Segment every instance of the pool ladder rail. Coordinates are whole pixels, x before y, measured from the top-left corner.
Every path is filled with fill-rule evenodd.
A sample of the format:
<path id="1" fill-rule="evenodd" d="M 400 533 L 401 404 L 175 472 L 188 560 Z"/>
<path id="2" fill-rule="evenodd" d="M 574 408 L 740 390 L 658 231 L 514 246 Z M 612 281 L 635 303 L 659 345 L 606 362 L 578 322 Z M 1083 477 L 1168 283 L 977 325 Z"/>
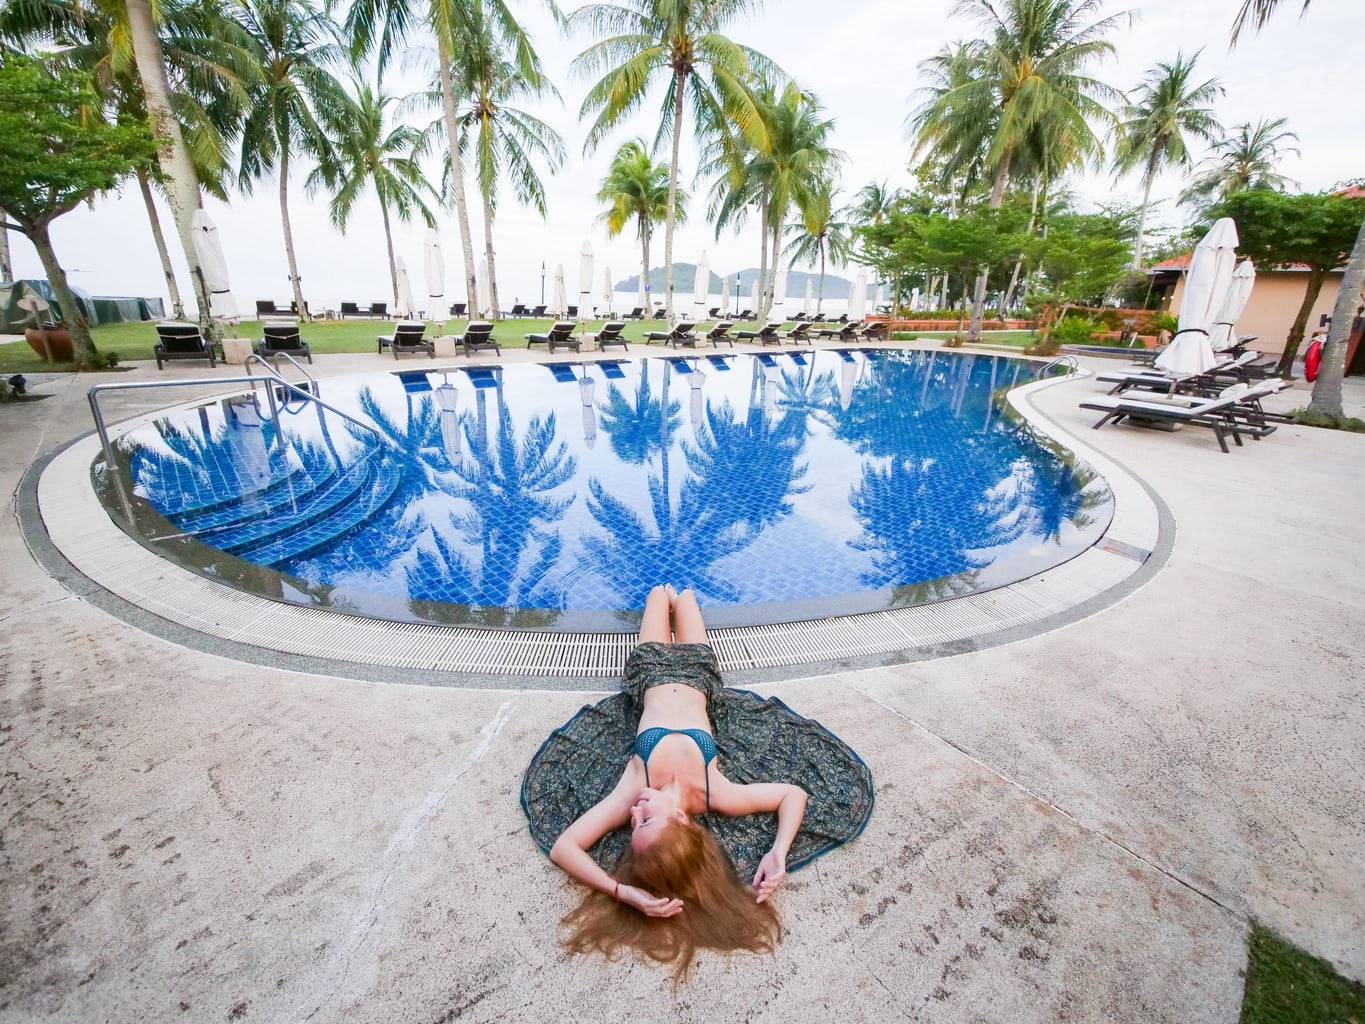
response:
<path id="1" fill-rule="evenodd" d="M 110 392 L 151 390 L 157 388 L 200 387 L 215 387 L 227 384 L 248 384 L 255 395 L 258 386 L 269 382 L 265 392 L 272 420 L 276 423 L 275 441 L 282 452 L 287 446 L 283 431 L 278 429 L 281 403 L 287 403 L 285 395 L 290 394 L 302 401 L 310 402 L 373 435 L 381 448 L 397 449 L 394 443 L 373 426 L 335 407 L 320 397 L 318 383 L 306 369 L 286 353 L 277 353 L 277 358 L 289 359 L 308 379 L 307 386 L 301 386 L 286 379 L 262 357 L 253 353 L 245 362 L 246 376 L 223 378 L 201 378 L 182 380 L 102 383 L 90 387 L 87 397 L 104 454 L 106 469 L 112 477 L 127 523 L 134 522 L 132 507 L 122 476 L 115 470 L 116 462 L 103 411 L 100 406 L 100 396 Z M 252 375 L 251 367 L 254 362 L 264 368 L 266 377 Z"/>
<path id="2" fill-rule="evenodd" d="M 1064 375 L 1076 374 L 1079 370 L 1079 362 L 1075 356 L 1069 353 L 1058 356 L 1042 366 L 1037 373 L 1039 378 L 1046 376 L 1052 369 L 1061 367 L 1064 371 Z"/>

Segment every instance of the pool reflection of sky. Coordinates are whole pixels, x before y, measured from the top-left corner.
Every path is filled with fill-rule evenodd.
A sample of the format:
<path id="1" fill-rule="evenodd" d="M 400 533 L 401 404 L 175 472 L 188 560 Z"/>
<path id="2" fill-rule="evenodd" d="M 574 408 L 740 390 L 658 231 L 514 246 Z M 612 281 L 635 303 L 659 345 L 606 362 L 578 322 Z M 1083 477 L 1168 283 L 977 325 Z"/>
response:
<path id="1" fill-rule="evenodd" d="M 224 572 L 225 552 L 284 574 L 264 589 L 271 596 L 387 618 L 558 629 L 630 629 L 649 587 L 664 581 L 696 588 L 712 624 L 744 624 L 865 611 L 956 596 L 1013 582 L 1071 558 L 1100 537 L 1113 512 L 1108 487 L 1055 446 L 1038 440 L 1001 411 L 1004 391 L 1031 378 L 1026 361 L 942 352 L 807 352 L 742 355 L 429 371 L 409 362 L 401 371 L 323 381 L 323 398 L 374 426 L 389 442 L 314 407 L 291 405 L 282 419 L 285 447 L 249 402 L 224 402 L 169 416 L 123 439 L 137 493 L 174 526 L 208 545 L 177 543 L 172 557 L 243 586 L 261 572 Z"/>

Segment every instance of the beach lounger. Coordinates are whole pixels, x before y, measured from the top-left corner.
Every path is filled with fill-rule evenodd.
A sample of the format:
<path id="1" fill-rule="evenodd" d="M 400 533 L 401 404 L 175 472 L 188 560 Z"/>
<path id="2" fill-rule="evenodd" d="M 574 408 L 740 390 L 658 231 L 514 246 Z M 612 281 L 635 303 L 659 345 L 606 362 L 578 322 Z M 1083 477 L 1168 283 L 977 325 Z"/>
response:
<path id="1" fill-rule="evenodd" d="M 810 322 L 804 311 L 802 311 L 795 314 L 792 318 L 792 322 L 795 323 Z"/>
<path id="2" fill-rule="evenodd" d="M 624 348 L 628 349 L 629 343 L 623 334 L 625 325 L 623 321 L 607 321 L 600 332 L 586 335 L 588 338 L 595 342 L 598 349 L 603 351 L 609 345 L 619 345 Z"/>
<path id="3" fill-rule="evenodd" d="M 1200 426 L 1212 430 L 1223 452 L 1228 453 L 1227 437 L 1231 437 L 1238 446 L 1242 446 L 1242 435 L 1246 434 L 1258 440 L 1277 429 L 1267 422 L 1260 406 L 1260 399 L 1287 385 L 1280 381 L 1265 381 L 1253 387 L 1244 383 L 1231 385 L 1214 398 L 1191 395 L 1105 395 L 1081 403 L 1081 408 L 1103 411 L 1105 415 L 1095 424 L 1093 429 L 1126 420 L 1134 425 L 1170 430 L 1182 425 Z"/>
<path id="4" fill-rule="evenodd" d="M 309 363 L 313 362 L 308 343 L 301 338 L 297 322 L 267 322 L 262 325 L 262 337 L 253 347 L 256 354 L 268 359 L 283 353 L 293 357 L 304 356 Z"/>
<path id="5" fill-rule="evenodd" d="M 598 368 L 605 378 L 612 380 L 626 379 L 626 374 L 621 361 L 617 360 L 599 360 L 594 365 Z"/>
<path id="6" fill-rule="evenodd" d="M 577 324 L 571 321 L 556 321 L 547 334 L 533 333 L 525 335 L 528 349 L 535 344 L 545 344 L 551 354 L 560 346 L 572 348 L 576 353 L 581 347 L 581 341 L 573 335 Z"/>
<path id="7" fill-rule="evenodd" d="M 467 326 L 466 332 L 457 339 L 462 346 L 465 355 L 469 356 L 478 351 L 493 350 L 501 358 L 501 346 L 492 336 L 494 325 L 487 321 L 471 321 Z"/>
<path id="8" fill-rule="evenodd" d="M 873 341 L 884 340 L 888 339 L 887 325 L 887 321 L 876 321 L 864 325 L 861 330 L 861 335 L 864 339 Z"/>
<path id="9" fill-rule="evenodd" d="M 779 324 L 768 323 L 758 330 L 741 330 L 736 332 L 736 336 L 739 340 L 756 341 L 765 344 L 781 344 L 781 337 L 778 333 Z"/>
<path id="10" fill-rule="evenodd" d="M 558 383 L 578 383 L 579 377 L 573 372 L 573 363 L 551 363 L 546 365 Z"/>
<path id="11" fill-rule="evenodd" d="M 669 332 L 651 331 L 646 334 L 646 343 L 650 344 L 656 341 L 666 344 L 672 343 L 675 348 L 682 344 L 696 345 L 698 339 L 694 332 L 698 326 L 695 322 L 681 321 Z"/>
<path id="12" fill-rule="evenodd" d="M 667 319 L 667 312 L 665 307 L 661 306 L 653 313 L 652 319 L 659 320 L 663 320 Z"/>
<path id="13" fill-rule="evenodd" d="M 708 360 L 718 371 L 727 371 L 731 370 L 730 360 L 735 357 L 732 355 L 724 355 L 717 353 L 706 356 Z"/>
<path id="14" fill-rule="evenodd" d="M 524 317 L 528 315 L 528 309 L 526 305 L 519 303 L 515 303 L 510 312 L 503 314 L 509 317 Z"/>
<path id="15" fill-rule="evenodd" d="M 722 321 L 715 324 L 703 337 L 711 343 L 713 347 L 718 347 L 718 341 L 726 341 L 733 349 L 734 339 L 729 333 L 733 326 L 731 321 Z"/>
<path id="16" fill-rule="evenodd" d="M 284 316 L 289 314 L 286 310 L 279 308 L 273 300 L 256 300 L 255 305 L 258 319 L 262 319 L 268 316 Z"/>
<path id="17" fill-rule="evenodd" d="M 752 309 L 745 309 L 736 315 L 735 320 L 738 321 L 748 321 L 755 320 L 756 316 Z"/>
<path id="18" fill-rule="evenodd" d="M 450 306 L 449 316 L 453 318 L 462 318 L 466 317 L 467 303 L 455 303 Z"/>
<path id="19" fill-rule="evenodd" d="M 529 314 L 529 318 L 544 318 L 547 309 L 547 305 L 538 305 L 533 308 Z"/>
<path id="20" fill-rule="evenodd" d="M 817 336 L 823 339 L 835 339 L 841 342 L 851 343 L 857 339 L 860 325 L 843 322 L 838 327 L 830 328 L 823 328 L 817 331 Z"/>
<path id="21" fill-rule="evenodd" d="M 708 318 L 715 319 L 721 315 L 721 311 L 719 307 L 714 307 L 708 310 Z"/>
<path id="22" fill-rule="evenodd" d="M 643 320 L 645 312 L 644 307 L 637 306 L 633 308 L 631 312 L 624 315 L 620 318 L 627 321 L 632 320 Z"/>
<path id="23" fill-rule="evenodd" d="M 394 326 L 393 335 L 377 336 L 377 350 L 381 355 L 387 347 L 396 359 L 402 354 L 415 354 L 425 352 L 431 359 L 435 357 L 435 344 L 424 340 L 425 323 L 421 321 L 397 321 Z"/>
<path id="24" fill-rule="evenodd" d="M 794 342 L 804 341 L 813 346 L 813 340 L 810 335 L 811 325 L 807 320 L 802 322 L 795 323 L 792 329 L 783 333 L 783 337 Z"/>
<path id="25" fill-rule="evenodd" d="M 203 336 L 197 323 L 169 322 L 157 323 L 156 330 L 158 338 L 154 348 L 158 369 L 162 369 L 165 361 L 191 359 L 207 359 L 212 367 L 216 365 L 216 357 L 213 347 Z"/>
<path id="26" fill-rule="evenodd" d="M 566 315 L 568 318 L 575 319 L 578 317 L 578 306 L 574 305 L 569 305 L 566 309 Z"/>

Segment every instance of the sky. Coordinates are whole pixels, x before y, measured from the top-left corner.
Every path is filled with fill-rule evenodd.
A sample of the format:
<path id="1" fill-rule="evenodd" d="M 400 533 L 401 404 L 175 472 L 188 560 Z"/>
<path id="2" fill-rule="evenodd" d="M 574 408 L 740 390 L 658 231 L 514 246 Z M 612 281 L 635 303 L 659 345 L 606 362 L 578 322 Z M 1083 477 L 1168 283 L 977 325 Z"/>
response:
<path id="1" fill-rule="evenodd" d="M 1301 19 L 1297 0 L 1285 0 L 1267 28 L 1229 50 L 1230 27 L 1242 0 L 1150 0 L 1131 4 L 1104 2 L 1100 15 L 1134 11 L 1136 20 L 1113 35 L 1116 56 L 1094 70 L 1096 78 L 1130 91 L 1155 62 L 1199 50 L 1200 78 L 1219 77 L 1225 90 L 1214 111 L 1225 126 L 1284 116 L 1300 142 L 1279 168 L 1304 191 L 1321 191 L 1344 179 L 1365 175 L 1365 109 L 1358 101 L 1358 73 L 1365 65 L 1365 5 L 1358 0 L 1316 0 Z M 917 65 L 949 43 L 975 34 L 976 24 L 952 13 L 953 0 L 851 0 L 834 8 L 821 0 L 771 0 L 728 30 L 730 37 L 767 54 L 819 100 L 836 123 L 832 143 L 847 156 L 841 179 L 845 197 L 873 180 L 903 187 L 911 182 L 905 118 L 916 102 Z M 500 200 L 494 235 L 501 305 L 540 302 L 544 264 L 546 302 L 552 297 L 555 268 L 562 263 L 570 293 L 577 289 L 579 250 L 587 239 L 595 254 L 598 295 L 605 267 L 619 281 L 639 271 L 639 245 L 632 231 L 611 240 L 595 222 L 603 206 L 594 198 L 617 146 L 631 137 L 654 139 L 663 87 L 593 153 L 582 153 L 587 124 L 576 116 L 589 83 L 571 74 L 571 61 L 591 40 L 564 36 L 531 0 L 510 0 L 531 33 L 550 77 L 563 97 L 530 108 L 563 135 L 568 157 L 560 169 L 545 173 L 549 218 L 518 207 L 510 192 Z M 52 226 L 53 243 L 72 284 L 94 295 L 167 295 L 140 194 L 133 183 L 59 218 Z M 344 237 L 329 223 L 325 195 L 310 200 L 302 186 L 307 168 L 291 178 L 291 219 L 304 295 L 312 308 L 335 308 L 343 299 L 366 303 L 391 298 L 378 201 L 359 203 Z M 286 300 L 291 296 L 275 181 L 260 181 L 250 196 L 233 195 L 228 205 L 207 197 L 205 207 L 220 229 L 235 298 L 244 310 L 258 299 Z M 705 181 L 694 188 L 695 150 L 684 137 L 680 182 L 700 196 L 693 219 L 675 232 L 674 261 L 693 262 L 706 250 L 712 271 L 723 276 L 758 264 L 758 226 L 717 238 L 703 220 Z M 1071 182 L 1082 203 L 1140 202 L 1141 180 L 1094 173 Z M 396 226 L 395 247 L 408 266 L 419 306 L 429 291 L 422 271 L 424 223 Z M 458 230 L 453 212 L 442 213 L 438 227 L 446 259 L 445 301 L 464 300 Z M 1175 226 L 1185 217 L 1173 202 L 1185 179 L 1169 171 L 1157 180 L 1149 226 Z M 16 277 L 42 277 L 41 266 L 28 240 L 10 232 Z M 424 75 L 398 67 L 386 76 L 386 89 L 401 94 L 421 87 Z M 476 262 L 481 257 L 483 232 L 477 194 L 469 196 Z M 663 232 L 660 226 L 652 251 L 652 266 L 662 262 Z M 176 247 L 169 211 L 159 208 L 173 251 Z M 184 294 L 189 295 L 183 257 L 175 260 Z"/>

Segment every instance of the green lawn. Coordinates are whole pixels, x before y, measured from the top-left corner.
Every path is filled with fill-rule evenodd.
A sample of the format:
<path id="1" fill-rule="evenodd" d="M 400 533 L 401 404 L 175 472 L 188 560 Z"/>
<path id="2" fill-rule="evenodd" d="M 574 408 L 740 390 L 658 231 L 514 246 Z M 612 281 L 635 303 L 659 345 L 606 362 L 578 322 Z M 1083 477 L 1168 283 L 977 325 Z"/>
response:
<path id="1" fill-rule="evenodd" d="M 1260 925 L 1254 925 L 1249 941 L 1247 973 L 1240 1024 L 1365 1024 L 1365 987 L 1338 974 L 1331 965 L 1286 942 Z"/>

